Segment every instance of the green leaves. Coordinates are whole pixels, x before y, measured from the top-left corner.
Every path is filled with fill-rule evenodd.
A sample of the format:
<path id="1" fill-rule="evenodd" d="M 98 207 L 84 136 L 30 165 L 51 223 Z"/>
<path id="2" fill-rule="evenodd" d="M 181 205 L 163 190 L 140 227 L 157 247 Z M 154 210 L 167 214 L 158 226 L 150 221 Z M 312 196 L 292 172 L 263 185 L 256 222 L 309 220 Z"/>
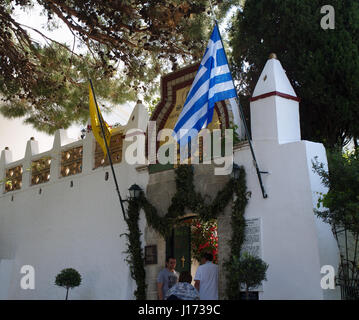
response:
<path id="1" fill-rule="evenodd" d="M 89 56 L 80 57 L 72 54 L 66 49 L 58 44 L 51 47 L 40 48 L 35 50 L 39 63 L 37 67 L 37 76 L 25 88 L 18 79 L 4 78 L 0 77 L 0 89 L 5 97 L 0 102 L 0 110 L 4 116 L 11 118 L 25 116 L 25 122 L 32 124 L 36 129 L 52 134 L 57 128 L 67 128 L 74 122 L 80 122 L 85 123 L 88 119 L 88 78 L 92 77 L 98 95 L 107 97 L 110 102 L 119 103 L 136 98 L 135 91 L 131 91 L 130 87 L 123 88 L 124 83 L 117 82 L 115 78 L 105 75 L 106 70 L 94 67 L 97 63 Z"/>
<path id="2" fill-rule="evenodd" d="M 94 82 L 98 97 L 115 104 L 138 100 L 139 94 L 147 102 L 159 91 L 159 76 L 180 64 L 191 63 L 203 54 L 211 19 L 205 10 L 209 5 L 208 0 L 132 1 L 112 1 L 90 0 L 65 1 L 59 0 L 49 1 L 37 0 L 36 5 L 42 7 L 44 13 L 48 18 L 48 28 L 53 29 L 59 21 L 71 31 L 76 42 L 71 48 L 44 35 L 41 30 L 37 30 L 43 37 L 43 43 L 36 42 L 29 35 L 28 28 L 11 16 L 16 6 L 30 10 L 33 1 L 21 0 L 8 0 L 0 5 L 0 92 L 3 99 L 0 103 L 0 110 L 7 117 L 26 116 L 26 122 L 34 125 L 37 129 L 52 134 L 56 129 L 69 127 L 74 122 L 86 123 L 88 116 L 87 95 L 87 80 L 90 76 Z M 79 54 L 75 47 L 80 47 L 85 54 Z"/>
<path id="3" fill-rule="evenodd" d="M 262 281 L 266 280 L 266 272 L 269 266 L 269 265 L 265 263 L 261 258 L 255 257 L 251 255 L 246 252 L 244 252 L 240 258 L 234 256 L 232 261 L 233 265 L 232 272 L 234 272 L 233 276 L 235 277 L 237 281 L 245 285 L 247 293 L 250 288 L 254 288 L 261 284 Z"/>
<path id="4" fill-rule="evenodd" d="M 140 239 L 141 235 L 138 223 L 139 219 L 140 209 L 140 205 L 135 199 L 131 199 L 128 206 L 126 222 L 128 227 L 129 233 L 123 234 L 127 237 L 128 243 L 128 248 L 126 252 L 128 255 L 126 261 L 130 267 L 131 277 L 136 281 L 137 287 L 134 293 L 137 300 L 146 300 L 146 289 L 147 287 L 145 279 L 146 273 L 144 267 L 144 261 L 143 252 Z"/>
<path id="5" fill-rule="evenodd" d="M 81 283 L 81 275 L 75 269 L 71 268 L 66 268 L 68 269 L 64 269 L 56 276 L 55 283 L 56 285 L 64 287 L 67 289 L 66 294 L 66 300 L 68 299 L 68 295 L 69 289 L 73 289 L 75 287 L 79 286 Z"/>
<path id="6" fill-rule="evenodd" d="M 322 183 L 330 190 L 325 194 L 320 194 L 318 199 L 317 208 L 313 211 L 326 222 L 330 223 L 338 243 L 340 254 L 341 263 L 339 271 L 338 280 L 344 291 L 343 299 L 358 299 L 357 290 L 357 280 L 359 275 L 358 262 L 359 253 L 358 249 L 359 229 L 359 154 L 358 150 L 344 153 L 340 150 L 332 150 L 327 152 L 329 171 L 326 171 L 324 165 L 317 160 L 313 161 L 313 169 L 320 176 Z"/>
<path id="7" fill-rule="evenodd" d="M 317 159 L 313 162 L 313 170 L 317 172 L 321 178 L 322 182 L 329 190 L 327 194 L 320 195 L 317 207 L 322 205 L 328 210 L 316 211 L 316 214 L 331 224 L 344 226 L 348 230 L 354 233 L 359 233 L 359 227 L 359 155 L 358 151 L 343 153 L 340 151 L 329 151 L 327 154 L 328 159 L 329 171 L 326 171 L 322 163 L 319 163 Z"/>
<path id="8" fill-rule="evenodd" d="M 69 288 L 73 288 L 79 286 L 81 283 L 81 276 L 78 271 L 72 268 L 66 268 L 68 269 L 64 269 L 56 276 L 55 283 L 56 285 L 64 287 L 68 289 Z"/>

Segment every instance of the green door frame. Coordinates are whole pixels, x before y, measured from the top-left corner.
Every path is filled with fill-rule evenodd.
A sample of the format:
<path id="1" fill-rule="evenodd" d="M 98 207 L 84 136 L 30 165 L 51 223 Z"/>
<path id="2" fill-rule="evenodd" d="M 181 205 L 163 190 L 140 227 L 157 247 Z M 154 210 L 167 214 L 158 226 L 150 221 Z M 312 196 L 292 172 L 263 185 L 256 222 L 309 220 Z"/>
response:
<path id="1" fill-rule="evenodd" d="M 180 272 L 185 271 L 191 272 L 191 233 L 190 226 L 183 226 L 179 225 L 173 227 L 170 236 L 166 240 L 166 257 L 172 256 L 176 258 L 177 261 L 176 266 L 176 271 Z M 193 215 L 180 219 L 180 222 L 191 219 L 197 218 L 197 215 Z M 179 229 L 182 228 L 182 230 Z"/>

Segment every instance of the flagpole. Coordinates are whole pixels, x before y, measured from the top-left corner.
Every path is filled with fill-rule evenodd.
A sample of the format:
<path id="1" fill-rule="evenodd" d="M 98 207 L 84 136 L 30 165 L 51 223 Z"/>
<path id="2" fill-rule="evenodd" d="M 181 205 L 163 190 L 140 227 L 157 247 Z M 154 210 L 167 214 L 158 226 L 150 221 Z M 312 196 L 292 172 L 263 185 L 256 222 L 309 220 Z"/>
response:
<path id="1" fill-rule="evenodd" d="M 231 78 L 232 78 L 233 85 L 235 89 L 237 102 L 239 107 L 240 114 L 242 119 L 245 131 L 249 144 L 254 164 L 257 174 L 262 193 L 263 197 L 263 198 L 267 198 L 268 196 L 264 188 L 261 176 L 261 173 L 265 173 L 260 171 L 258 165 L 253 148 L 247 125 L 242 107 L 240 103 L 239 96 L 236 87 L 234 83 L 233 76 L 230 64 L 228 62 L 226 51 L 225 51 L 222 39 L 219 28 L 218 23 L 216 19 L 214 19 L 215 23 L 216 27 L 217 26 L 221 41 L 224 53 L 225 53 L 226 61 L 229 69 L 232 76 Z M 212 10 L 213 12 L 213 7 Z"/>
<path id="2" fill-rule="evenodd" d="M 102 133 L 104 140 L 107 152 L 107 154 L 111 168 L 116 188 L 117 193 L 119 198 L 123 215 L 125 221 L 127 221 L 127 220 L 123 203 L 126 200 L 123 200 L 120 194 L 120 193 L 116 176 L 113 165 L 109 148 L 107 141 L 105 137 L 104 126 L 102 122 L 102 118 L 100 114 L 99 109 L 97 102 L 95 93 L 91 79 L 89 79 L 90 84 L 92 91 L 99 120 L 101 128 Z"/>

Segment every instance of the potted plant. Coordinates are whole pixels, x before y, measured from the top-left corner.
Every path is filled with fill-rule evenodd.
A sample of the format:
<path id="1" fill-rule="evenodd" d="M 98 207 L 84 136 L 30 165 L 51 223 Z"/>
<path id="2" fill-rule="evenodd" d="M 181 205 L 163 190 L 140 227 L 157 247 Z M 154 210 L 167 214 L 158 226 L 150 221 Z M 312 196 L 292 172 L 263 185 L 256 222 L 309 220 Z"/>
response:
<path id="1" fill-rule="evenodd" d="M 72 268 L 66 268 L 68 269 L 64 269 L 56 276 L 55 283 L 57 285 L 63 287 L 67 289 L 66 294 L 66 296 L 65 300 L 69 299 L 68 298 L 68 292 L 70 288 L 72 288 L 71 289 L 80 285 L 81 283 L 81 276 L 79 272 Z"/>
<path id="2" fill-rule="evenodd" d="M 268 264 L 266 264 L 263 260 L 258 257 L 253 256 L 246 252 L 244 252 L 239 259 L 234 259 L 235 262 L 234 269 L 236 273 L 236 281 L 237 279 L 241 285 L 242 283 L 245 287 L 246 297 L 247 301 L 249 297 L 249 290 L 258 286 L 262 283 L 262 281 L 266 280 L 266 272 L 268 268 Z"/>

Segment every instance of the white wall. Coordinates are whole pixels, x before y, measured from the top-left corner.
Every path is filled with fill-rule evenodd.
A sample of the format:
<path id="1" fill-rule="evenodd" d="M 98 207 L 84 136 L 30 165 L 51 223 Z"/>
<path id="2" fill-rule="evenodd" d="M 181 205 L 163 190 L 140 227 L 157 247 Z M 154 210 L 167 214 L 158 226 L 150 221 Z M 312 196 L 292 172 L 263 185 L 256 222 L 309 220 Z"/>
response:
<path id="1" fill-rule="evenodd" d="M 69 292 L 70 299 L 134 299 L 135 282 L 130 275 L 129 267 L 126 261 L 127 238 L 120 235 L 128 231 L 122 213 L 111 172 L 110 167 L 101 167 L 92 171 L 94 143 L 93 135 L 89 134 L 85 140 L 75 142 L 75 146 L 84 143 L 84 156 L 83 169 L 81 174 L 63 178 L 53 177 L 47 183 L 31 186 L 23 180 L 23 189 L 0 195 L 0 280 L 4 278 L 1 274 L 11 275 L 8 293 L 1 291 L 0 298 L 17 299 L 64 299 L 66 289 L 57 287 L 54 283 L 56 275 L 64 268 L 75 268 L 82 276 L 82 284 Z M 129 187 L 135 182 L 144 189 L 148 181 L 148 175 L 146 171 L 137 172 L 135 166 L 128 165 L 124 160 L 124 152 L 121 164 L 115 165 L 115 170 L 120 187 L 122 198 L 127 198 Z M 19 284 L 23 276 L 20 272 L 22 265 L 32 265 L 35 269 L 35 290 L 22 290 Z M 129 126 L 135 126 L 139 119 L 145 119 L 148 112 L 139 105 L 134 111 L 135 121 Z M 61 149 L 61 135 L 57 134 L 53 149 L 41 156 L 49 155 Z M 34 147 L 32 151 L 36 150 L 36 143 L 29 140 L 27 158 L 19 161 L 31 163 L 31 155 L 30 144 Z M 13 261 L 11 274 L 4 264 L 8 260 Z M 144 231 L 145 219 L 141 218 L 140 225 L 142 232 Z M 105 172 L 109 172 L 109 180 L 105 182 Z M 58 168 L 59 164 L 54 161 L 50 164 Z M 73 180 L 73 188 L 69 185 Z M 41 155 L 33 155 L 37 158 Z"/>
<path id="2" fill-rule="evenodd" d="M 4 259 L 0 259 L 0 300 L 7 299 L 9 294 L 10 283 L 11 277 L 12 279 L 13 267 L 13 260 Z"/>
<path id="3" fill-rule="evenodd" d="M 340 257 L 338 243 L 333 235 L 331 227 L 328 223 L 324 223 L 322 219 L 316 216 L 316 224 L 319 250 L 320 266 L 329 265 L 334 267 L 336 274 L 338 274 L 339 261 Z M 313 208 L 317 208 L 317 205 L 320 193 L 324 194 L 328 191 L 326 187 L 324 187 L 318 174 L 313 171 L 313 161 L 314 163 L 316 158 L 319 162 L 324 164 L 326 168 L 328 168 L 325 148 L 322 144 L 306 141 L 304 141 L 306 148 L 308 172 L 310 179 L 312 194 Z M 338 299 L 340 296 L 340 288 L 338 285 L 335 290 L 323 290 L 324 299 Z"/>
<path id="4" fill-rule="evenodd" d="M 78 270 L 84 278 L 81 286 L 73 290 L 70 294 L 71 299 L 131 299 L 134 288 L 134 283 L 130 276 L 127 263 L 125 262 L 126 238 L 119 235 L 128 231 L 127 227 L 122 218 L 122 213 L 112 178 L 104 181 L 105 171 L 109 171 L 109 167 L 95 170 L 91 175 L 65 178 L 60 183 L 35 186 L 25 192 L 17 192 L 12 203 L 10 194 L 5 196 L 1 200 L 1 210 L 2 222 L 0 228 L 1 245 L 0 256 L 10 256 L 14 261 L 14 272 L 9 295 L 9 299 L 62 299 L 65 293 L 64 289 L 54 286 L 55 275 L 65 268 L 71 267 Z M 24 290 L 20 289 L 21 265 L 32 265 L 36 272 L 36 290 Z M 133 182 L 131 175 L 135 173 L 124 165 L 117 165 L 116 170 L 117 176 L 121 181 L 121 193 L 123 197 L 127 197 L 127 189 Z M 146 177 L 136 177 L 139 185 L 146 185 Z M 74 187 L 70 187 L 70 180 L 74 180 Z M 41 196 L 38 192 L 41 186 L 42 190 Z"/>
<path id="5" fill-rule="evenodd" d="M 320 282 L 322 276 L 320 270 L 322 265 L 330 263 L 335 267 L 339 264 L 336 254 L 336 243 L 328 225 L 321 222 L 315 217 L 313 209 L 312 188 L 307 156 L 307 142 L 303 141 L 279 145 L 275 142 L 257 142 L 253 145 L 260 170 L 270 172 L 262 175 L 264 187 L 269 198 L 263 198 L 255 169 L 253 165 L 249 147 L 235 152 L 234 162 L 245 167 L 247 180 L 247 188 L 252 194 L 245 212 L 245 218 L 261 218 L 262 259 L 269 264 L 267 275 L 268 281 L 263 281 L 263 290 L 260 294 L 260 299 L 310 299 L 339 298 L 339 292 L 325 292 L 321 289 Z M 314 156 L 314 150 L 309 156 Z"/>
<path id="6" fill-rule="evenodd" d="M 1 291 L 1 297 L 13 299 L 64 299 L 66 290 L 54 285 L 56 275 L 64 268 L 72 267 L 78 270 L 84 278 L 81 286 L 70 291 L 70 299 L 133 299 L 135 284 L 131 277 L 124 252 L 127 247 L 126 238 L 119 235 L 127 231 L 109 167 L 92 170 L 94 138 L 90 135 L 84 140 L 73 144 L 84 143 L 84 168 L 80 175 L 51 180 L 47 183 L 35 186 L 29 186 L 17 191 L 0 195 L 0 280 L 4 274 L 11 276 L 9 288 Z M 316 191 L 324 190 L 311 168 L 311 160 L 317 154 L 320 160 L 325 160 L 325 150 L 321 145 L 303 141 L 280 144 L 274 140 L 254 141 L 254 148 L 260 170 L 270 172 L 263 175 L 263 183 L 269 198 L 263 199 L 249 148 L 245 147 L 234 152 L 234 162 L 245 167 L 247 178 L 247 189 L 253 193 L 245 212 L 245 218 L 261 218 L 262 259 L 270 265 L 267 274 L 268 281 L 263 282 L 263 290 L 260 294 L 260 299 L 312 299 L 339 298 L 338 291 L 322 291 L 320 284 L 321 277 L 320 270 L 325 263 L 337 266 L 337 246 L 329 227 L 316 218 L 313 211 L 316 201 Z M 135 166 L 128 165 L 124 160 L 124 150 L 122 163 L 115 166 L 122 197 L 126 197 L 128 188 L 135 182 L 145 190 L 148 182 L 148 171 L 136 171 Z M 20 270 L 23 265 L 32 265 L 35 269 L 36 290 L 24 290 L 20 288 Z M 128 123 L 127 128 L 144 127 L 146 123 L 147 110 L 136 107 L 133 114 L 135 120 Z M 143 233 L 147 222 L 141 213 L 140 227 Z M 54 144 L 54 148 L 62 148 L 59 133 Z M 12 261 L 12 273 L 6 265 L 2 261 Z M 31 160 L 31 150 L 28 149 L 26 162 Z M 110 179 L 105 181 L 105 171 L 110 173 Z M 72 189 L 69 181 L 75 182 Z M 123 148 L 130 144 L 125 142 Z"/>
<path id="7" fill-rule="evenodd" d="M 316 208 L 319 191 L 324 193 L 328 190 L 322 185 L 319 177 L 312 169 L 312 161 L 317 155 L 319 161 L 326 163 L 326 153 L 322 144 L 305 141 L 301 141 L 299 113 L 299 103 L 295 93 L 279 61 L 275 59 L 269 59 L 264 68 L 254 91 L 251 106 L 251 124 L 254 147 L 260 170 L 270 172 L 263 175 L 264 186 L 268 195 L 268 199 L 263 199 L 259 187 L 258 181 L 250 161 L 244 162 L 248 173 L 248 187 L 253 193 L 246 212 L 246 217 L 260 217 L 262 221 L 262 257 L 269 265 L 267 277 L 269 281 L 263 283 L 262 299 L 336 299 L 340 298 L 339 290 L 322 290 L 321 285 L 321 267 L 328 264 L 337 269 L 339 262 L 338 247 L 329 225 L 323 222 L 316 217 L 312 208 Z M 240 163 L 244 158 L 240 152 L 235 155 L 236 160 Z"/>

